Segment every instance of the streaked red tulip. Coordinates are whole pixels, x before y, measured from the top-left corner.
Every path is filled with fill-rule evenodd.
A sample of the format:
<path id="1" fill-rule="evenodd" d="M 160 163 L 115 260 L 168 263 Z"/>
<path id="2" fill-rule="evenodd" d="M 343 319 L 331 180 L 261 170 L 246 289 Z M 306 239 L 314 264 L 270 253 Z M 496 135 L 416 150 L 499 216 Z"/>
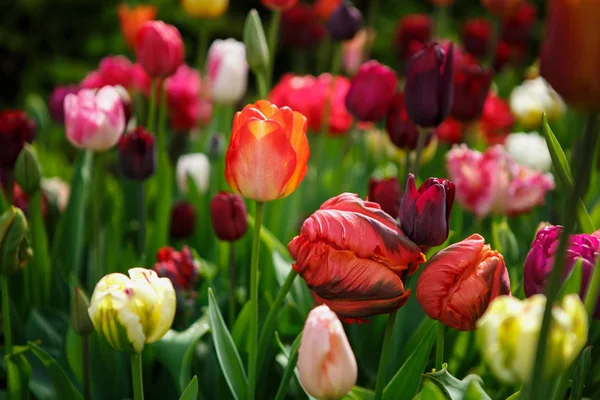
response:
<path id="1" fill-rule="evenodd" d="M 399 214 L 402 195 L 400 185 L 396 177 L 393 177 L 385 179 L 378 179 L 372 178 L 369 180 L 368 191 L 368 200 L 376 203 L 380 205 L 382 210 L 389 214 L 392 218 L 397 219 Z"/>
<path id="2" fill-rule="evenodd" d="M 345 103 L 348 110 L 354 117 L 361 121 L 367 121 L 374 122 L 383 119 L 386 115 L 391 104 L 396 91 L 397 81 L 396 73 L 390 68 L 372 59 L 360 66 L 358 71 L 351 81 L 351 85 L 346 97 Z"/>
<path id="3" fill-rule="evenodd" d="M 467 331 L 476 329 L 476 322 L 483 314 L 493 299 L 500 295 L 510 295 L 510 283 L 508 273 L 502 255 L 485 244 L 484 238 L 478 234 L 474 234 L 462 241 L 451 245 L 434 255 L 423 270 L 417 283 L 416 293 L 417 299 L 425 312 L 430 318 L 438 320 L 447 326 L 458 330 Z"/>
<path id="4" fill-rule="evenodd" d="M 431 39 L 433 32 L 433 25 L 430 17 L 424 14 L 413 14 L 403 17 L 398 23 L 394 39 L 395 49 L 401 60 L 407 60 L 423 48 Z"/>
<path id="5" fill-rule="evenodd" d="M 135 47 L 135 52 L 137 60 L 147 74 L 154 78 L 167 77 L 175 73 L 183 61 L 184 54 L 183 41 L 180 33 L 174 25 L 167 24 L 162 21 L 148 21 L 142 25 L 137 35 Z"/>

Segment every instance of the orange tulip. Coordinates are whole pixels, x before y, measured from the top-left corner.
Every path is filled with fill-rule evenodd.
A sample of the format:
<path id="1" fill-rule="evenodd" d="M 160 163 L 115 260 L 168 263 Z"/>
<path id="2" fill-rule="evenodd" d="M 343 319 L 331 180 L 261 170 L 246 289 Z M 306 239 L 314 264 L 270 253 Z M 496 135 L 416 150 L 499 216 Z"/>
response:
<path id="1" fill-rule="evenodd" d="M 148 21 L 156 19 L 157 11 L 156 6 L 150 5 L 138 5 L 132 8 L 131 8 L 125 3 L 123 3 L 118 6 L 117 10 L 122 32 L 126 43 L 132 48 L 134 48 L 137 34 L 143 24 Z"/>
<path id="2" fill-rule="evenodd" d="M 540 73 L 564 99 L 568 103 L 580 108 L 588 110 L 600 110 L 600 2 L 596 0 L 550 0 L 546 25 L 545 39 L 542 47 L 540 67 Z"/>
<path id="3" fill-rule="evenodd" d="M 309 155 L 309 144 L 306 136 L 307 120 L 301 113 L 292 111 L 289 107 L 279 108 L 264 99 L 248 105 L 241 111 L 236 113 L 233 123 L 232 133 L 225 161 L 225 178 L 232 189 L 246 198 L 262 202 L 270 201 L 288 196 L 296 189 L 306 174 Z"/>

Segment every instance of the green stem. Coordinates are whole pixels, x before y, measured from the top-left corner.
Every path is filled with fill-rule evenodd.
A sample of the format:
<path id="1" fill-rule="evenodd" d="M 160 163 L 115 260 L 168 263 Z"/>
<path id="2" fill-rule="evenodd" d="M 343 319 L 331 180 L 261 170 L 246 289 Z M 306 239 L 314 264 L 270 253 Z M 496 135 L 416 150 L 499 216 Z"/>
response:
<path id="1" fill-rule="evenodd" d="M 445 32 L 448 18 L 448 9 L 450 6 L 450 4 L 446 5 L 447 4 L 440 4 L 436 6 L 435 13 L 435 22 L 436 24 L 435 29 L 437 37 L 444 37 Z"/>
<path id="2" fill-rule="evenodd" d="M 235 241 L 228 242 L 229 248 L 229 326 L 230 330 L 233 329 L 235 319 L 236 305 L 235 297 L 236 283 L 236 273 L 235 250 Z"/>
<path id="3" fill-rule="evenodd" d="M 268 34 L 269 63 L 268 70 L 268 83 L 269 87 L 272 87 L 274 69 L 274 65 L 277 48 L 278 40 L 279 29 L 281 17 L 281 11 L 273 11 L 270 23 Z"/>
<path id="4" fill-rule="evenodd" d="M 145 203 L 144 186 L 144 181 L 139 181 L 141 182 L 137 182 L 137 199 L 138 207 L 137 205 L 138 217 L 138 251 L 140 259 L 143 265 L 145 261 L 146 237 L 145 221 L 146 217 Z"/>
<path id="5" fill-rule="evenodd" d="M 157 79 L 152 79 L 151 84 L 150 95 L 148 109 L 148 116 L 146 129 L 151 132 L 155 133 L 155 123 L 156 105 Z"/>
<path id="6" fill-rule="evenodd" d="M 158 152 L 165 152 L 166 155 L 168 152 L 166 141 L 166 119 L 167 111 L 166 96 L 166 92 L 163 88 L 162 83 L 157 90 L 157 94 L 159 98 L 159 116 L 157 132 L 158 132 L 157 139 Z"/>
<path id="7" fill-rule="evenodd" d="M 256 210 L 252 248 L 250 282 L 250 300 L 251 304 L 250 335 L 250 346 L 248 364 L 248 382 L 247 399 L 252 400 L 255 398 L 255 391 L 257 370 L 257 366 L 258 322 L 259 311 L 258 302 L 259 259 L 260 243 L 260 232 L 262 224 L 262 220 L 264 207 L 264 203 L 256 201 Z"/>
<path id="8" fill-rule="evenodd" d="M 267 79 L 266 79 L 264 71 L 257 71 L 255 74 L 258 90 L 259 98 L 262 99 L 266 99 L 268 98 L 268 94 Z"/>
<path id="9" fill-rule="evenodd" d="M 131 355 L 132 382 L 133 389 L 134 395 L 134 400 L 143 400 L 144 398 L 143 388 L 142 373 L 142 360 L 141 353 L 136 353 Z"/>
<path id="10" fill-rule="evenodd" d="M 376 20 L 376 16 L 378 12 L 379 8 L 379 0 L 369 0 L 368 17 L 368 22 L 366 28 L 365 26 L 367 32 L 373 31 L 374 32 L 377 30 L 375 26 Z M 362 59 L 367 59 L 369 54 L 371 54 L 371 49 L 373 42 L 372 40 L 367 40 L 363 53 L 364 58 Z"/>
<path id="11" fill-rule="evenodd" d="M 388 360 L 390 352 L 391 339 L 396 318 L 397 314 L 397 310 L 389 314 L 384 336 L 384 339 L 381 353 L 380 360 L 376 382 L 375 396 L 374 399 L 377 400 L 381 400 L 383 395 L 384 388 L 386 383 L 386 379 L 388 366 Z"/>
<path id="12" fill-rule="evenodd" d="M 437 332 L 436 355 L 436 362 L 435 366 L 437 371 L 441 371 L 442 369 L 444 357 L 444 345 L 445 331 L 445 327 L 439 320 L 437 323 Z"/>
<path id="13" fill-rule="evenodd" d="M 6 356 L 12 353 L 12 345 L 13 347 L 11 324 L 10 314 L 9 293 L 9 289 L 8 276 L 4 274 L 0 274 L 0 284 L 2 307 L 2 322 L 4 333 L 4 352 Z M 8 372 L 11 368 L 7 368 L 7 384 L 8 386 L 12 380 L 8 377 Z M 10 389 L 7 385 L 7 393 L 11 393 Z"/>
<path id="14" fill-rule="evenodd" d="M 98 153 L 95 160 L 95 191 L 93 200 L 94 220 L 94 235 L 95 257 L 95 267 L 92 273 L 92 279 L 90 283 L 93 285 L 103 276 L 102 261 L 102 215 L 103 193 L 105 182 L 104 176 L 103 155 Z"/>
<path id="15" fill-rule="evenodd" d="M 594 313 L 600 292 L 600 259 L 599 259 L 593 271 L 590 283 L 588 287 L 584 302 L 588 315 L 591 320 Z"/>
<path id="16" fill-rule="evenodd" d="M 205 64 L 208 50 L 208 45 L 210 33 L 210 27 L 208 21 L 202 21 L 199 25 L 198 36 L 197 53 L 197 57 L 196 66 L 199 71 L 204 71 Z"/>
<path id="17" fill-rule="evenodd" d="M 89 335 L 82 335 L 82 352 L 83 382 L 84 394 L 83 396 L 84 400 L 91 400 L 91 385 L 89 363 Z"/>
<path id="18" fill-rule="evenodd" d="M 419 128 L 419 134 L 417 143 L 417 147 L 415 151 L 415 159 L 412 165 L 410 172 L 414 174 L 415 177 L 418 177 L 418 172 L 419 172 L 421 156 L 423 151 L 427 135 L 428 135 L 428 129 L 424 128 Z"/>

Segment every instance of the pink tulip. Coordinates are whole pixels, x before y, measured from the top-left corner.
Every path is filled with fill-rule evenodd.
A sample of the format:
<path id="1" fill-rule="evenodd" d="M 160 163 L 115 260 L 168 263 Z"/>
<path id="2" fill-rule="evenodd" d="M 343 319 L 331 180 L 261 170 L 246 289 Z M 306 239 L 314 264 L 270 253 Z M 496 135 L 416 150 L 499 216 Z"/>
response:
<path id="1" fill-rule="evenodd" d="M 201 98 L 201 81 L 200 72 L 184 64 L 178 68 L 176 73 L 166 80 L 165 87 L 167 95 L 167 101 L 169 112 L 169 119 L 174 130 L 184 131 L 192 129 L 198 125 L 199 120 L 206 119 L 206 112 L 210 120 L 211 106 L 207 100 Z M 207 106 L 210 108 L 208 111 Z"/>
<path id="2" fill-rule="evenodd" d="M 248 64 L 246 58 L 246 49 L 244 43 L 238 41 L 234 39 L 230 38 L 225 40 L 216 39 L 211 45 L 208 54 L 207 65 L 208 79 L 210 83 L 211 92 L 213 101 L 218 104 L 234 104 L 240 101 L 246 93 L 248 74 Z"/>
<path id="3" fill-rule="evenodd" d="M 145 71 L 139 63 L 135 63 L 132 68 L 132 86 L 134 90 L 139 92 L 143 94 L 144 96 L 148 97 L 150 96 L 151 86 L 152 81 L 149 75 Z"/>
<path id="4" fill-rule="evenodd" d="M 136 57 L 138 61 L 147 74 L 154 78 L 161 77 L 167 77 L 175 73 L 177 69 L 183 62 L 184 51 L 182 38 L 180 33 L 174 25 L 167 24 L 162 21 L 146 21 L 138 31 L 135 49 Z"/>
<path id="5" fill-rule="evenodd" d="M 83 80 L 80 85 L 85 88 L 100 88 L 106 86 L 115 86 L 119 85 L 127 89 L 128 89 L 132 86 L 133 68 L 131 61 L 127 57 L 120 55 L 115 56 L 107 56 L 102 59 L 99 65 L 98 70 L 90 72 Z"/>
<path id="6" fill-rule="evenodd" d="M 313 309 L 309 314 L 306 320 L 300 345 L 297 365 L 299 373 L 299 380 L 306 392 L 317 399 L 336 399 L 343 396 L 352 389 L 357 379 L 357 363 L 341 323 L 335 313 L 330 310 L 328 306 L 322 305 Z"/>
<path id="7" fill-rule="evenodd" d="M 125 128 L 125 114 L 121 98 L 117 90 L 110 86 L 105 86 L 96 92 L 89 89 L 83 89 L 76 94 L 68 94 L 64 100 L 65 114 L 65 125 L 67 138 L 75 147 L 97 151 L 104 151 L 114 146 L 118 141 Z"/>

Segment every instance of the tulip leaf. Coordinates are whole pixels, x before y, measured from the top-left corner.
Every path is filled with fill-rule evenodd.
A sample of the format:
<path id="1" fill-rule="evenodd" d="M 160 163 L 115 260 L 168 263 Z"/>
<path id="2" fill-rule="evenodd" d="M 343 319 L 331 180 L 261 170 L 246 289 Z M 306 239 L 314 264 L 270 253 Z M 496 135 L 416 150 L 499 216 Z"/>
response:
<path id="1" fill-rule="evenodd" d="M 437 385 L 436 385 L 431 382 L 425 382 L 421 391 L 417 395 L 413 400 L 447 400 L 447 398 L 443 392 L 439 389 Z"/>
<path id="2" fill-rule="evenodd" d="M 247 377 L 239 354 L 236 348 L 232 338 L 225 324 L 212 289 L 209 288 L 208 298 L 209 300 L 209 312 L 210 326 L 217 356 L 222 371 L 234 397 L 237 400 L 243 400 L 245 396 L 247 384 Z"/>
<path id="3" fill-rule="evenodd" d="M 31 296 L 33 300 L 33 305 L 39 307 L 47 303 L 49 299 L 51 282 L 51 269 L 48 251 L 48 243 L 42 210 L 42 203 L 41 190 L 39 190 L 30 196 L 29 203 L 29 214 L 31 242 L 33 253 L 33 257 L 25 271 L 25 274 L 31 286 Z"/>
<path id="4" fill-rule="evenodd" d="M 82 399 L 81 395 L 69 379 L 61 366 L 44 350 L 35 344 L 36 343 L 29 342 L 30 349 L 42 363 L 46 367 L 51 378 L 56 392 L 60 394 L 61 399 L 67 400 L 76 399 Z"/>
<path id="5" fill-rule="evenodd" d="M 198 381 L 196 376 L 194 376 L 187 387 L 184 391 L 180 398 L 180 400 L 196 400 L 198 395 Z"/>
<path id="6" fill-rule="evenodd" d="M 155 223 L 154 224 L 150 241 L 146 250 L 146 254 L 151 256 L 146 256 L 146 264 L 147 268 L 151 268 L 155 261 L 153 257 L 160 248 L 168 243 L 168 239 L 170 216 L 172 204 L 173 188 L 172 168 L 169 159 L 165 149 L 159 149 L 157 173 L 155 179 L 157 179 L 158 187 L 154 213 L 153 214 Z"/>
<path id="7" fill-rule="evenodd" d="M 420 334 L 422 339 L 415 345 L 412 353 L 407 359 L 384 389 L 384 399 L 388 400 L 409 400 L 413 398 L 417 392 L 421 383 L 421 377 L 427 366 L 431 349 L 435 340 L 435 321 L 427 319 L 427 327 L 422 330 L 420 327 L 409 342 L 413 342 L 415 335 Z"/>
<path id="8" fill-rule="evenodd" d="M 375 396 L 374 391 L 362 387 L 354 386 L 341 400 L 373 400 Z"/>
<path id="9" fill-rule="evenodd" d="M 587 346 L 582 352 L 577 362 L 575 370 L 573 377 L 573 382 L 571 390 L 571 400 L 581 400 L 583 396 L 583 392 L 584 386 L 592 366 L 592 346 Z"/>
<path id="10" fill-rule="evenodd" d="M 517 392 L 508 397 L 506 400 L 518 400 L 520 396 L 520 391 Z"/>
<path id="11" fill-rule="evenodd" d="M 249 321 L 251 317 L 252 308 L 250 302 L 246 302 L 239 313 L 232 328 L 231 333 L 235 344 L 239 351 L 248 353 L 251 340 L 249 335 L 247 334 L 249 326 Z"/>
<path id="12" fill-rule="evenodd" d="M 279 339 L 279 335 L 276 333 L 277 341 L 281 348 L 283 353 L 287 356 L 288 362 L 285 368 L 284 374 L 280 383 L 276 396 L 275 400 L 281 400 L 285 399 L 289 386 L 292 375 L 295 373 L 298 356 L 298 350 L 301 342 L 302 332 L 295 338 L 290 348 L 289 353 L 287 355 L 283 345 Z"/>
<path id="13" fill-rule="evenodd" d="M 576 262 L 571 271 L 568 277 L 562 286 L 557 299 L 561 299 L 570 294 L 579 294 L 581 286 L 582 278 L 582 260 L 580 257 Z"/>
<path id="14" fill-rule="evenodd" d="M 4 356 L 5 368 L 7 372 L 8 383 L 8 399 L 29 399 L 29 384 L 32 374 L 32 370 L 26 358 L 24 353 L 29 350 L 29 346 L 17 346 L 12 349 L 12 353 Z"/>
<path id="15" fill-rule="evenodd" d="M 469 375 L 461 381 L 450 374 L 447 369 L 447 365 L 445 363 L 442 370 L 426 374 L 424 379 L 435 383 L 446 395 L 450 400 L 492 400 L 485 392 L 481 386 L 483 382 L 482 378 L 476 375 Z"/>

